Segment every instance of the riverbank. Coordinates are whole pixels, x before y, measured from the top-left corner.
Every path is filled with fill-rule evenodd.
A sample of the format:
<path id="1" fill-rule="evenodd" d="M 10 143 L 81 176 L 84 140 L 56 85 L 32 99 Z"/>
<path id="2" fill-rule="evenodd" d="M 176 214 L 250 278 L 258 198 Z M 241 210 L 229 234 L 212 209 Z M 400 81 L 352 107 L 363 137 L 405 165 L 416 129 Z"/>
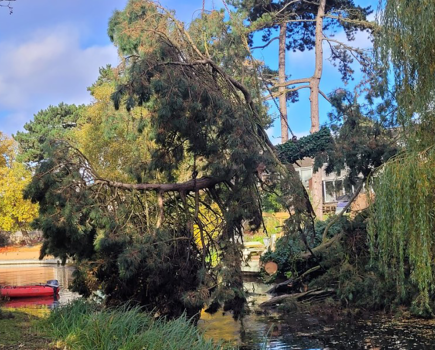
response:
<path id="1" fill-rule="evenodd" d="M 10 311 L 13 318 L 0 319 L 0 349 L 48 350 L 65 349 L 142 349 L 159 350 L 163 349 L 184 350 L 226 350 L 234 349 L 232 345 L 227 345 L 214 341 L 205 339 L 200 331 L 195 327 L 184 317 L 169 321 L 161 319 L 156 319 L 150 315 L 141 311 L 140 307 L 123 307 L 112 309 L 106 309 L 96 304 L 81 299 L 49 312 L 32 314 L 30 309 L 10 310 L 5 308 L 3 313 L 7 316 Z"/>
<path id="2" fill-rule="evenodd" d="M 30 246 L 9 246 L 0 248 L 0 265 L 9 265 L 16 264 L 20 265 L 25 264 L 57 264 L 61 261 L 51 256 L 43 257 L 45 259 L 39 260 L 41 244 Z"/>
<path id="3" fill-rule="evenodd" d="M 4 318 L 0 319 L 0 350 L 13 350 L 17 349 L 30 350 L 55 350 L 60 349 L 51 344 L 53 340 L 39 327 L 36 326 L 41 320 L 41 316 L 35 315 L 34 310 L 30 309 L 10 310 L 6 308 L 3 312 Z"/>

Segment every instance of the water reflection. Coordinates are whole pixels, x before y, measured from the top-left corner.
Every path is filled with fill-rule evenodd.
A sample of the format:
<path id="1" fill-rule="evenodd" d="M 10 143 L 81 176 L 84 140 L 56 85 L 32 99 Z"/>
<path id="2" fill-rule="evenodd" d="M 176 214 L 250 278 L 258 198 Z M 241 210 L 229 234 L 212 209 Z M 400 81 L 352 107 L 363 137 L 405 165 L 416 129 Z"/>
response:
<path id="1" fill-rule="evenodd" d="M 396 322 L 389 318 L 377 316 L 356 322 L 333 322 L 318 315 L 304 314 L 293 314 L 286 316 L 276 313 L 265 313 L 259 309 L 258 305 L 270 297 L 265 293 L 270 287 L 254 280 L 250 280 L 245 282 L 245 288 L 250 292 L 248 301 L 253 312 L 238 321 L 234 321 L 231 314 L 220 311 L 213 315 L 202 312 L 199 327 L 205 332 L 205 336 L 217 340 L 225 340 L 240 345 L 242 350 L 256 349 L 333 350 L 357 350 L 404 349 L 408 350 L 417 349 L 421 350 L 435 349 L 435 320 L 408 320 Z M 37 283 L 44 283 L 48 280 L 55 279 L 59 281 L 61 288 L 58 302 L 52 298 L 38 298 L 10 300 L 8 306 L 15 308 L 34 308 L 36 312 L 43 314 L 48 312 L 59 303 L 63 304 L 77 297 L 77 294 L 70 292 L 68 286 L 72 279 L 73 268 L 53 265 L 41 266 L 27 265 L 15 266 L 4 266 L 0 267 L 0 285 L 21 285 Z"/>
<path id="2" fill-rule="evenodd" d="M 346 321 L 334 322 L 324 317 L 307 313 L 292 314 L 285 316 L 274 312 L 265 313 L 258 308 L 259 304 L 269 298 L 265 293 L 269 287 L 251 280 L 245 283 L 245 288 L 251 293 L 248 301 L 253 311 L 242 320 L 234 321 L 231 314 L 219 312 L 213 315 L 202 312 L 199 327 L 205 332 L 205 336 L 216 340 L 223 339 L 239 346 L 244 350 L 253 349 L 262 349 L 337 350 L 363 350 L 367 349 L 378 350 L 389 349 L 393 350 L 406 349 L 435 349 L 435 320 L 403 320 L 399 322 L 388 317 L 374 316 L 368 319 L 350 322 Z"/>
<path id="3" fill-rule="evenodd" d="M 0 285 L 11 285 L 16 286 L 34 284 L 44 284 L 46 281 L 55 279 L 59 281 L 60 289 L 58 298 L 51 297 L 45 298 L 24 298 L 12 299 L 5 303 L 5 307 L 16 308 L 36 308 L 47 309 L 55 307 L 60 304 L 64 304 L 77 297 L 77 294 L 69 291 L 68 287 L 72 279 L 73 268 L 65 266 L 49 265 L 0 265 Z"/>

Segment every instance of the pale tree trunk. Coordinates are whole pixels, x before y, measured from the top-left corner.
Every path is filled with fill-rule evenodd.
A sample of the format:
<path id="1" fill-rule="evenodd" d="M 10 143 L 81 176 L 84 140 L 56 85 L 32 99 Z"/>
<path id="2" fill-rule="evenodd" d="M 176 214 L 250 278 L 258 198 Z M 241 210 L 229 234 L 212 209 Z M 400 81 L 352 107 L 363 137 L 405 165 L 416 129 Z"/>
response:
<path id="1" fill-rule="evenodd" d="M 286 23 L 282 23 L 280 26 L 279 43 L 279 84 L 283 86 L 279 86 L 279 106 L 280 110 L 281 132 L 281 143 L 284 143 L 288 141 L 287 111 L 287 107 L 285 90 L 286 90 L 285 84 L 286 80 L 285 68 L 286 59 L 285 61 L 286 47 Z"/>
<path id="2" fill-rule="evenodd" d="M 323 64 L 323 50 L 322 46 L 323 40 L 323 34 L 322 30 L 323 24 L 323 18 L 325 11 L 326 0 L 320 0 L 318 11 L 316 18 L 315 47 L 315 68 L 313 76 L 310 79 L 310 93 L 311 115 L 311 127 L 310 132 L 313 133 L 319 131 L 319 87 L 322 74 Z M 323 220 L 323 210 L 322 203 L 323 205 L 322 194 L 322 169 L 319 169 L 317 172 L 313 173 L 312 182 L 312 187 L 311 191 L 313 207 L 317 217 L 319 220 Z"/>

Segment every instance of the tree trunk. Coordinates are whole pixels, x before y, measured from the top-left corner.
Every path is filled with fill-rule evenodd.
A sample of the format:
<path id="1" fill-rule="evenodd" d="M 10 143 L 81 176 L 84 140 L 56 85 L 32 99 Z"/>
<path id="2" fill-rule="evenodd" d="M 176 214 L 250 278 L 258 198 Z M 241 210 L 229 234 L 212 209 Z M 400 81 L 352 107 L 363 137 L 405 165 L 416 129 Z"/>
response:
<path id="1" fill-rule="evenodd" d="M 322 299 L 335 294 L 335 291 L 332 289 L 328 289 L 322 290 L 317 289 L 311 290 L 305 292 L 290 294 L 286 294 L 274 297 L 269 300 L 264 302 L 259 305 L 261 307 L 273 307 L 279 304 L 281 304 L 287 300 L 291 300 L 292 299 L 298 301 L 302 301 L 312 297 L 322 297 Z"/>
<path id="2" fill-rule="evenodd" d="M 322 29 L 323 25 L 323 18 L 325 11 L 326 0 L 321 0 L 318 8 L 318 12 L 316 18 L 315 49 L 315 68 L 313 76 L 310 79 L 310 93 L 311 115 L 311 127 L 310 132 L 313 133 L 319 131 L 319 87 L 322 74 L 323 64 L 323 50 L 322 46 L 323 40 L 323 33 Z M 322 183 L 322 169 L 319 169 L 317 172 L 313 173 L 311 190 L 313 206 L 317 217 L 319 220 L 323 220 L 323 206 Z"/>
<path id="3" fill-rule="evenodd" d="M 285 84 L 286 80 L 285 68 L 286 41 L 286 24 L 285 22 L 280 25 L 279 44 L 279 82 L 282 86 L 279 87 L 279 106 L 280 110 L 281 130 L 281 143 L 284 143 L 288 141 L 287 109 L 286 96 L 285 90 L 286 90 Z"/>

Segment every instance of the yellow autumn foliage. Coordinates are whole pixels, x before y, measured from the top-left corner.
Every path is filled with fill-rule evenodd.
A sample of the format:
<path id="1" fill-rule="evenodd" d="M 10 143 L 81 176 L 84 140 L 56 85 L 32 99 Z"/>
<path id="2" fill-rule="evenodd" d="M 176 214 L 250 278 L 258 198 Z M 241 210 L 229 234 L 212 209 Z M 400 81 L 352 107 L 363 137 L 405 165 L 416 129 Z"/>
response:
<path id="1" fill-rule="evenodd" d="M 77 141 L 78 147 L 86 156 L 90 161 L 95 169 L 101 177 L 119 181 L 128 182 L 132 180 L 125 170 L 129 166 L 137 164 L 137 160 L 146 161 L 149 157 L 150 142 L 145 131 L 138 135 L 137 130 L 137 126 L 140 118 L 146 118 L 147 114 L 146 110 L 138 107 L 129 112 L 122 110 L 115 110 L 111 97 L 115 90 L 116 82 L 114 78 L 113 79 L 95 84 L 91 89 L 94 101 L 91 105 L 87 106 L 86 112 L 79 122 L 79 127 L 74 130 L 74 139 Z"/>
<path id="2" fill-rule="evenodd" d="M 14 143 L 13 139 L 9 138 L 0 131 L 0 167 L 4 167 L 11 163 L 14 159 L 15 152 L 14 151 Z"/>
<path id="3" fill-rule="evenodd" d="M 223 221 L 221 212 L 217 204 L 213 203 L 209 209 L 203 204 L 201 203 L 199 207 L 199 213 L 198 215 L 203 224 L 203 235 L 204 241 L 206 245 L 210 242 L 210 238 L 216 239 L 221 232 L 222 228 L 221 226 Z M 195 241 L 198 247 L 202 248 L 202 244 L 201 231 L 199 226 L 196 223 L 194 226 L 194 235 Z"/>
<path id="4" fill-rule="evenodd" d="M 23 199 L 23 191 L 31 180 L 31 173 L 26 169 L 24 165 L 15 161 L 16 149 L 13 139 L 5 137 L 0 131 L 0 223 L 0 230 L 12 232 L 18 230 L 27 230 L 30 224 L 38 214 L 38 205 L 30 202 L 32 201 Z"/>

